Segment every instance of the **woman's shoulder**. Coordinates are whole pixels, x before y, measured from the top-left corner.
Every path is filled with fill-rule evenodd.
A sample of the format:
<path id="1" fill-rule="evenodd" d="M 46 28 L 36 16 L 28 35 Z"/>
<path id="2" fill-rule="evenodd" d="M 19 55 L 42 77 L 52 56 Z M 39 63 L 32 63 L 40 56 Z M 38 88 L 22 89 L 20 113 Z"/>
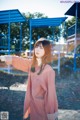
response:
<path id="1" fill-rule="evenodd" d="M 47 64 L 45 66 L 45 71 L 49 73 L 51 72 L 55 72 L 52 67 L 51 65 Z"/>

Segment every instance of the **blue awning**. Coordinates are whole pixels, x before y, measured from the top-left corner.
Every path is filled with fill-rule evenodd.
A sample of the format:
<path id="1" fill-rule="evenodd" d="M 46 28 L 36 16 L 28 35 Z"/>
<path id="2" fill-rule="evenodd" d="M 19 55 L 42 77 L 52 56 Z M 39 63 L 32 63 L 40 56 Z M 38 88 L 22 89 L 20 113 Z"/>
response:
<path id="1" fill-rule="evenodd" d="M 26 20 L 26 18 L 22 15 L 18 9 L 14 9 L 12 10 L 8 10 L 0 11 L 0 24 L 12 23 L 17 22 L 25 22 Z"/>
<path id="2" fill-rule="evenodd" d="M 30 23 L 31 27 L 41 27 L 54 26 L 58 26 L 62 23 L 68 18 L 66 17 L 59 17 L 55 18 L 44 18 L 34 19 L 30 19 Z"/>
<path id="3" fill-rule="evenodd" d="M 65 15 L 76 16 L 76 4 L 77 6 L 77 17 L 79 17 L 80 19 L 80 2 L 77 2 L 73 4 L 68 10 L 65 14 Z"/>

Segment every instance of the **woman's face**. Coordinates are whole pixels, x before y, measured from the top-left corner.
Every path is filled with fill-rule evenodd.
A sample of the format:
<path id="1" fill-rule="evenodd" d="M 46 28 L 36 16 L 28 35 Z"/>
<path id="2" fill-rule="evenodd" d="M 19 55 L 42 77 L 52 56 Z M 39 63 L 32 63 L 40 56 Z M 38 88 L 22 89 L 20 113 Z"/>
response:
<path id="1" fill-rule="evenodd" d="M 45 52 L 45 51 L 42 44 L 40 42 L 40 44 L 36 46 L 34 50 L 36 58 L 37 57 L 38 58 L 42 58 L 44 56 Z"/>

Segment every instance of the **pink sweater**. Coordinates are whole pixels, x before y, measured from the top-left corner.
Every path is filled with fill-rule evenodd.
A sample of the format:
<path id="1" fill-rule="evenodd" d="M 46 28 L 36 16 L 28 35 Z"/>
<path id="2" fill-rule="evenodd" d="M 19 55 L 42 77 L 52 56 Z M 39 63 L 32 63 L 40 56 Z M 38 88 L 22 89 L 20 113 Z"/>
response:
<path id="1" fill-rule="evenodd" d="M 47 64 L 44 68 L 44 69 L 40 75 L 37 75 L 37 71 L 38 72 L 40 68 L 38 66 L 36 69 L 35 73 L 32 73 L 30 70 L 31 64 L 31 60 L 22 58 L 20 57 L 16 57 L 16 56 L 12 58 L 12 64 L 15 68 L 23 71 L 28 72 L 28 82 L 27 91 L 25 95 L 24 106 L 24 114 L 27 118 L 30 113 L 30 120 L 56 120 L 56 118 L 58 110 L 58 103 L 56 94 L 55 81 L 55 73 L 51 66 Z"/>

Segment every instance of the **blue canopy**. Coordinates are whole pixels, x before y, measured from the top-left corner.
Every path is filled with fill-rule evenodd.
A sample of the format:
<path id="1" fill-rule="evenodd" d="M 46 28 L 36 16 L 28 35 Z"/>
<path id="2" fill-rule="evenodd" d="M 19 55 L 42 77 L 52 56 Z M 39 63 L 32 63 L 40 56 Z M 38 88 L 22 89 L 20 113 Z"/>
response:
<path id="1" fill-rule="evenodd" d="M 77 2 L 73 4 L 68 10 L 65 14 L 65 15 L 76 16 L 76 8 L 77 10 L 77 17 L 79 17 L 80 19 L 80 2 Z"/>
<path id="2" fill-rule="evenodd" d="M 58 26 L 62 23 L 68 18 L 66 17 L 59 17 L 55 18 L 44 18 L 34 19 L 30 19 L 30 23 L 31 27 L 40 27 L 53 26 Z"/>
<path id="3" fill-rule="evenodd" d="M 68 18 L 66 17 L 59 17 L 55 18 L 44 18 L 34 19 L 30 19 L 29 23 L 30 21 L 30 44 L 32 40 L 32 28 L 37 27 L 44 27 L 55 26 L 53 27 L 58 26 L 59 26 Z M 31 49 L 31 43 L 30 45 L 30 51 Z"/>
<path id="4" fill-rule="evenodd" d="M 0 11 L 0 24 L 3 24 L 15 22 L 25 22 L 26 20 L 26 18 L 22 15 L 18 9 L 14 9 L 12 10 L 8 10 Z"/>

